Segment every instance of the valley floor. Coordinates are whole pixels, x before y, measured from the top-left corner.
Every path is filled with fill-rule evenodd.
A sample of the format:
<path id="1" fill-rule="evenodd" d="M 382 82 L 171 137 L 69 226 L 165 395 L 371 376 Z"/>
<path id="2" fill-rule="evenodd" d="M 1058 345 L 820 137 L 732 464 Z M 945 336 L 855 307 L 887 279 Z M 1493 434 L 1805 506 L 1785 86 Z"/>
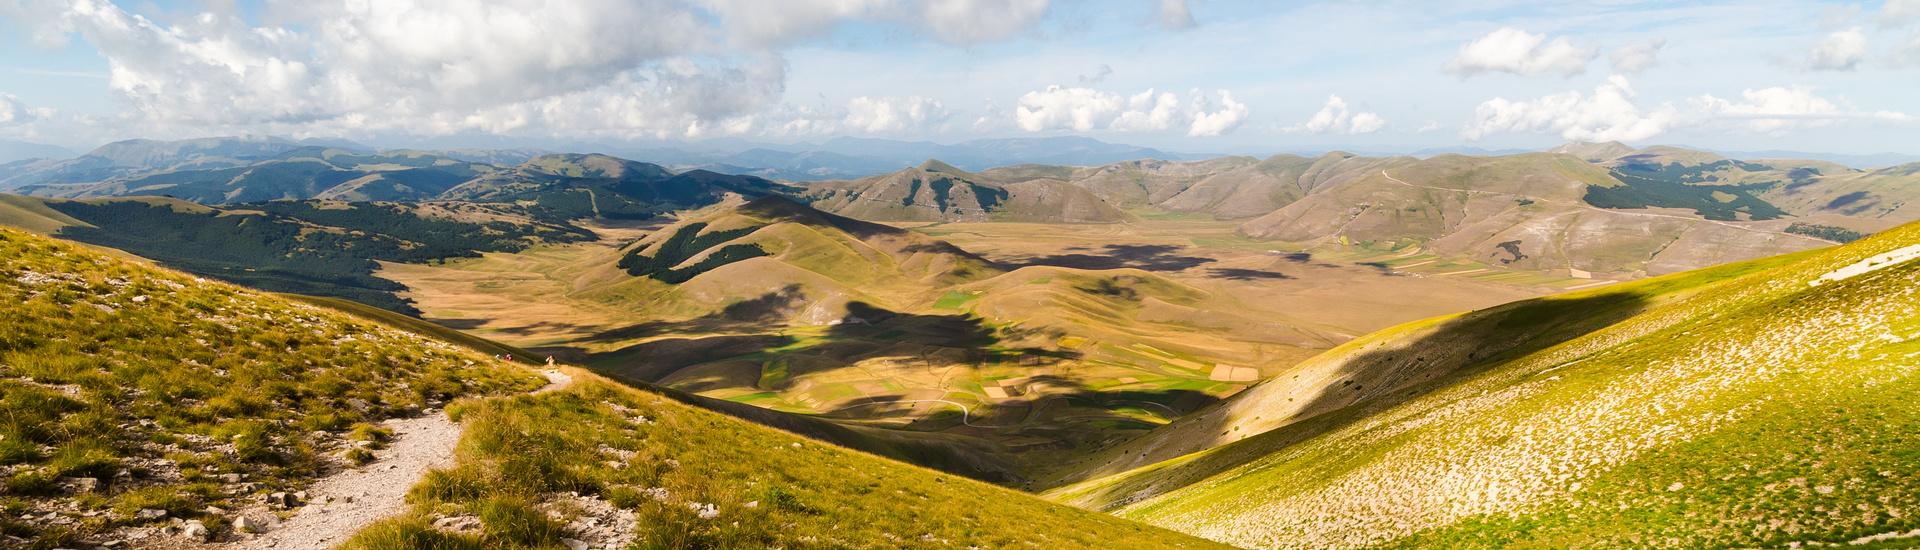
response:
<path id="1" fill-rule="evenodd" d="M 918 233 L 948 241 L 1016 271 L 1000 279 L 953 289 L 912 289 L 920 294 L 877 294 L 910 332 L 1058 330 L 1040 344 L 1072 359 L 999 363 L 940 358 L 960 351 L 941 343 L 920 351 L 882 350 L 834 325 L 701 323 L 647 305 L 650 299 L 596 289 L 627 274 L 606 269 L 622 246 L 651 226 L 602 227 L 600 242 L 556 245 L 435 265 L 385 264 L 378 276 L 402 283 L 429 320 L 502 342 L 557 355 L 615 374 L 648 365 L 635 379 L 786 412 L 823 416 L 840 422 L 921 433 L 939 432 L 982 439 L 1008 457 L 1028 488 L 1049 487 L 1056 459 L 1109 445 L 1222 399 L 1357 335 L 1409 320 L 1468 310 L 1602 282 L 1488 268 L 1425 256 L 1412 247 L 1396 251 L 1334 246 L 1303 250 L 1237 237 L 1233 222 L 1172 217 L 1121 224 L 904 224 Z M 1134 317 L 1090 316 L 1022 297 L 1064 267 L 1070 273 L 1143 273 L 1202 293 L 1197 305 L 1143 310 Z"/>

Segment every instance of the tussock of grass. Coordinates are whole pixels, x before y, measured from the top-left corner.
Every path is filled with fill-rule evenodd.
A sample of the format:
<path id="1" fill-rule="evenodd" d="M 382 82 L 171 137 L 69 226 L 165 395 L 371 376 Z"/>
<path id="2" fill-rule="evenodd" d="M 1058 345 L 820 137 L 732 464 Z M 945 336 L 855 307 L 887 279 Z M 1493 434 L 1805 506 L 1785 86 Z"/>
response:
<path id="1" fill-rule="evenodd" d="M 348 548 L 400 548 L 459 547 L 470 539 L 449 539 L 421 530 L 430 514 L 475 515 L 485 523 L 477 543 L 488 548 L 529 548 L 555 545 L 568 532 L 534 507 L 556 495 L 575 492 L 600 498 L 637 516 L 639 548 L 873 547 L 942 547 L 1149 548 L 1212 547 L 1205 541 L 1047 502 L 1009 490 L 820 443 L 717 414 L 581 373 L 575 385 L 562 391 L 480 401 L 464 401 L 452 408 L 465 426 L 455 468 L 431 472 L 410 494 L 414 515 L 388 520 L 361 532 Z"/>
<path id="2" fill-rule="evenodd" d="M 355 424 L 355 437 L 381 438 L 370 422 L 415 412 L 461 396 L 522 391 L 539 386 L 540 378 L 454 346 L 316 308 L 111 257 L 41 237 L 0 228 L 0 320 L 0 476 L 6 496 L 21 504 L 0 514 L 8 535 L 55 542 L 124 524 L 141 508 L 166 509 L 176 518 L 250 496 L 222 477 L 237 473 L 258 492 L 298 489 L 328 467 L 324 448 Z M 73 479 L 92 478 L 92 494 L 72 494 Z M 41 519 L 52 510 L 68 520 Z"/>

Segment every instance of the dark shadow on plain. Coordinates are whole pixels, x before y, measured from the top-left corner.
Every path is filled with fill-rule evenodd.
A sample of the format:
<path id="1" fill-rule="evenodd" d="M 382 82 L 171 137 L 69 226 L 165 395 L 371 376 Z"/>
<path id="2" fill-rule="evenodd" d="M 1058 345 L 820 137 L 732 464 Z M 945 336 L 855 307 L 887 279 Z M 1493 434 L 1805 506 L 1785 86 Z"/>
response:
<path id="1" fill-rule="evenodd" d="M 1253 269 L 1237 268 L 1211 268 L 1207 271 L 1211 277 L 1224 279 L 1245 281 L 1256 280 L 1282 280 L 1295 279 L 1295 277 L 1279 272 Z"/>
<path id="2" fill-rule="evenodd" d="M 1176 254 L 1187 247 L 1168 245 L 1108 244 L 1097 250 L 1076 247 L 1067 250 L 1081 250 L 1086 252 L 1019 258 L 1003 262 L 1009 268 L 1036 266 L 1048 266 L 1095 270 L 1131 268 L 1160 272 L 1178 272 L 1214 262 L 1212 258 Z"/>
<path id="3" fill-rule="evenodd" d="M 1383 262 L 1360 262 L 1353 265 L 1370 268 L 1374 270 L 1379 274 L 1385 276 L 1400 276 L 1403 275 L 1393 270 L 1391 266 Z"/>

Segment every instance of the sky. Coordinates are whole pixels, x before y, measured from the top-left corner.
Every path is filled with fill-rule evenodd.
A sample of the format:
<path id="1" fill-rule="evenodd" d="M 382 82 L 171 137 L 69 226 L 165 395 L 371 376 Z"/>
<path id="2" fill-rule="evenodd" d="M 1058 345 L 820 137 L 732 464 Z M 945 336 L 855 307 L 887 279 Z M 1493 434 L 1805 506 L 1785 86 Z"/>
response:
<path id="1" fill-rule="evenodd" d="M 1789 150 L 1828 153 L 1920 152 L 1920 0 L 1858 2 L 1752 1 L 1737 2 L 1527 1 L 1293 2 L 1190 0 L 0 0 L 0 137 L 83 149 L 116 139 L 262 134 L 394 142 L 465 136 L 574 141 L 681 142 L 723 139 L 771 143 L 815 142 L 841 136 L 956 142 L 979 138 L 1077 135 L 1185 152 L 1256 153 L 1317 150 L 1410 151 L 1431 148 L 1541 148 L 1572 140 L 1685 145 L 1729 151 Z"/>

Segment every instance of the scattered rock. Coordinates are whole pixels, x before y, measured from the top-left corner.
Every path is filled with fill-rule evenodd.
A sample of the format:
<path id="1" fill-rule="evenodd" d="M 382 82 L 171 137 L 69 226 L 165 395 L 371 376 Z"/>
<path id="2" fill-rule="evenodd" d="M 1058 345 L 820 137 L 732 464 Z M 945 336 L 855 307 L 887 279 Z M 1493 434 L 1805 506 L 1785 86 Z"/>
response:
<path id="1" fill-rule="evenodd" d="M 206 542 L 210 539 L 211 533 L 209 529 L 199 520 L 189 520 L 184 523 L 181 532 L 183 536 L 192 541 L 201 542 Z"/>
<path id="2" fill-rule="evenodd" d="M 76 477 L 62 477 L 57 480 L 58 486 L 64 491 L 77 494 L 92 493 L 98 490 L 100 482 L 98 478 Z"/>
<path id="3" fill-rule="evenodd" d="M 267 529 L 265 523 L 247 516 L 240 516 L 234 520 L 233 525 L 237 530 L 247 533 L 264 533 Z"/>
<path id="4" fill-rule="evenodd" d="M 576 539 L 568 538 L 562 538 L 560 542 L 570 550 L 589 550 L 591 546 L 587 543 Z"/>
<path id="5" fill-rule="evenodd" d="M 270 506 L 282 509 L 289 509 L 299 507 L 302 502 L 301 493 L 273 492 L 266 497 L 266 503 Z"/>
<path id="6" fill-rule="evenodd" d="M 149 521 L 161 519 L 168 515 L 167 510 L 157 509 L 140 509 L 135 514 L 135 519 L 143 521 Z"/>

